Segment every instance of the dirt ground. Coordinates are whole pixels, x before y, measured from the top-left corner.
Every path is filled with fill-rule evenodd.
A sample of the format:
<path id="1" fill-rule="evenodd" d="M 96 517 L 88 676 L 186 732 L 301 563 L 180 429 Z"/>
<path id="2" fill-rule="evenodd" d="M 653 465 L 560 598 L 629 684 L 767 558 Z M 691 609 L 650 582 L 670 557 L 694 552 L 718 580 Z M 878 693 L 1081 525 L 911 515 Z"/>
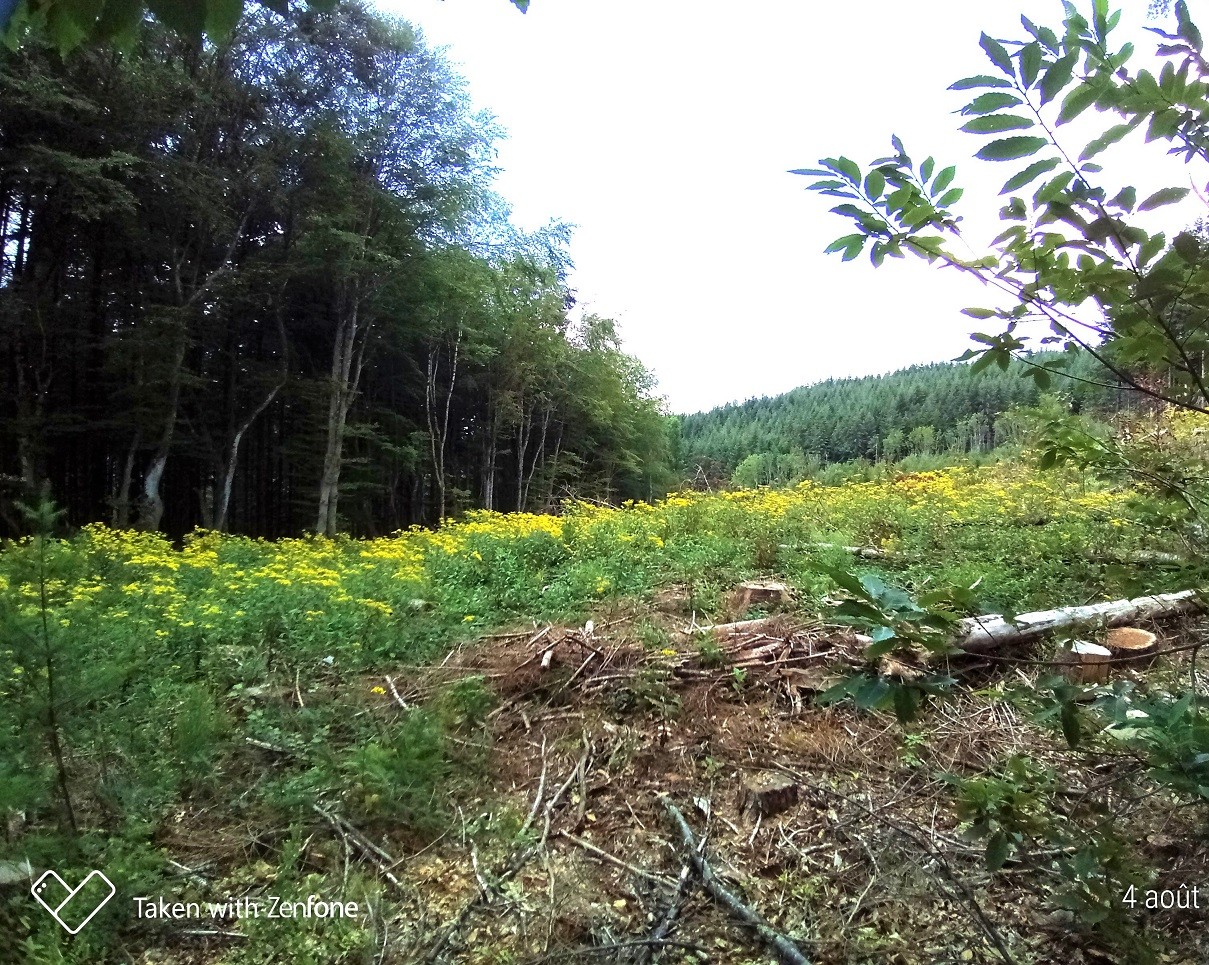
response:
<path id="1" fill-rule="evenodd" d="M 982 844 L 962 836 L 949 774 L 972 777 L 1018 752 L 1061 769 L 1071 816 L 1092 805 L 1114 809 L 1140 859 L 1160 871 L 1154 888 L 1201 885 L 1200 910 L 1146 912 L 1143 921 L 1164 963 L 1209 963 L 1209 854 L 1203 822 L 1162 792 L 1115 797 L 1115 778 L 1138 769 L 1128 754 L 1083 761 L 998 696 L 1005 675 L 1026 682 L 1026 669 L 978 668 L 964 675 L 958 696 L 937 703 L 907 727 L 888 715 L 811 704 L 861 648 L 851 632 L 787 614 L 701 634 L 674 587 L 652 600 L 600 615 L 594 626 L 532 626 L 466 646 L 437 667 L 385 677 L 372 712 L 387 722 L 449 682 L 479 676 L 497 698 L 485 724 L 462 736 L 468 752 L 486 752 L 487 786 L 459 804 L 460 826 L 422 843 L 385 827 L 337 828 L 370 874 L 379 875 L 401 914 L 385 930 L 381 961 L 495 963 L 596 962 L 735 963 L 802 960 L 817 963 L 1130 963 L 1141 953 L 1097 936 L 1078 915 L 1055 904 L 1054 855 L 1034 854 L 989 874 Z M 675 814 L 682 816 L 716 885 L 736 900 L 738 910 L 705 886 Z M 766 923 L 764 930 L 742 920 L 744 911 Z"/>

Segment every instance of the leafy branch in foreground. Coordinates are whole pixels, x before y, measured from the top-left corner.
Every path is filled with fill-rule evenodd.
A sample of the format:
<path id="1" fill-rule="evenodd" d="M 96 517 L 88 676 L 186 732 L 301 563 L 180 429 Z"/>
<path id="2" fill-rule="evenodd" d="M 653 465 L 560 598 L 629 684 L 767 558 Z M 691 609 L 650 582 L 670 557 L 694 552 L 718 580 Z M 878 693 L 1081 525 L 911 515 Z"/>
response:
<path id="1" fill-rule="evenodd" d="M 987 139 L 974 156 L 991 163 L 1028 162 L 1005 179 L 1000 220 L 1006 225 L 985 255 L 969 257 L 954 253 L 953 242 L 962 241 L 961 220 L 950 208 L 961 198 L 953 166 L 941 167 L 930 157 L 917 166 L 895 136 L 892 155 L 872 161 L 865 172 L 848 157 L 824 158 L 818 167 L 793 172 L 817 178 L 809 189 L 841 201 L 831 212 L 852 220 L 854 229 L 826 249 L 851 261 L 867 247 L 873 264 L 909 253 L 971 274 L 1012 298 L 1011 308 L 966 308 L 969 317 L 1003 321 L 1001 333 L 972 335 L 979 345 L 965 354 L 977 370 L 993 363 L 1003 368 L 1030 345 L 1017 326 L 1029 318 L 1049 322 L 1042 344 L 1091 353 L 1120 383 L 1149 397 L 1200 413 L 1209 413 L 1205 357 L 1209 347 L 1209 244 L 1199 231 L 1185 230 L 1172 237 L 1140 228 L 1136 215 L 1185 199 L 1190 188 L 1169 185 L 1140 200 L 1133 186 L 1112 184 L 1096 158 L 1136 130 L 1143 130 L 1146 142 L 1163 141 L 1190 165 L 1209 161 L 1209 64 L 1202 55 L 1202 39 L 1183 2 L 1175 3 L 1176 30 L 1151 29 L 1161 37 L 1155 68 L 1130 69 L 1131 43 L 1114 50 L 1109 39 L 1121 16 L 1097 0 L 1086 18 L 1067 2 L 1061 32 L 1022 19 L 1026 37 L 1002 41 L 983 34 L 980 43 L 996 72 L 959 79 L 950 89 L 974 94 L 962 110 L 965 132 Z M 1058 137 L 1058 130 L 1093 108 L 1112 122 L 1076 153 Z M 1043 389 L 1063 364 L 1061 359 L 1027 369 Z"/>
<path id="2" fill-rule="evenodd" d="M 0 38 L 11 48 L 16 48 L 30 32 L 44 34 L 64 54 L 84 44 L 112 42 L 128 48 L 148 13 L 181 36 L 196 41 L 204 37 L 219 43 L 228 38 L 244 12 L 246 0 L 103 0 L 94 3 L 71 0 L 9 0 L 0 4 Z M 290 0 L 253 0 L 283 17 L 289 16 Z M 331 11 L 339 0 L 306 0 L 309 10 Z M 529 0 L 510 0 L 522 13 L 527 12 Z"/>
<path id="3" fill-rule="evenodd" d="M 858 576 L 845 570 L 831 569 L 826 572 L 844 593 L 844 599 L 833 609 L 833 620 L 862 629 L 871 639 L 864 652 L 867 667 L 841 681 L 820 695 L 816 702 L 825 705 L 851 697 L 860 709 L 891 708 L 902 723 L 914 719 L 925 697 L 940 694 L 956 682 L 949 675 L 929 669 L 920 657 L 941 656 L 954 650 L 950 638 L 960 618 L 957 610 L 973 606 L 972 590 L 930 590 L 917 598 L 869 573 Z"/>

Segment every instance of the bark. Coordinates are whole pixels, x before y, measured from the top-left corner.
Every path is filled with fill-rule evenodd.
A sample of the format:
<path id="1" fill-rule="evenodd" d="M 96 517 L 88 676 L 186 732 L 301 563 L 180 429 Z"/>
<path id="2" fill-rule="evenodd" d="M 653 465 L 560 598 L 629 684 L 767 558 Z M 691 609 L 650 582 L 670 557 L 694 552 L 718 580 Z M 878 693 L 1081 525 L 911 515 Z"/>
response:
<path id="1" fill-rule="evenodd" d="M 428 357 L 425 408 L 429 431 L 430 451 L 437 488 L 438 508 L 438 521 L 443 520 L 446 514 L 446 497 L 447 493 L 445 459 L 449 432 L 451 405 L 457 378 L 462 329 L 460 325 L 451 352 L 449 382 L 445 395 L 442 413 L 438 413 L 437 385 L 440 363 L 438 349 L 430 351 Z"/>
<path id="2" fill-rule="evenodd" d="M 112 511 L 112 525 L 116 528 L 123 529 L 129 527 L 131 502 L 131 492 L 134 464 L 141 441 L 141 432 L 136 431 L 132 439 L 124 460 L 122 477 L 118 491 L 114 496 Z"/>
<path id="3" fill-rule="evenodd" d="M 337 530 L 339 485 L 343 459 L 343 445 L 349 412 L 357 393 L 363 368 L 365 350 L 372 324 L 361 325 L 360 314 L 362 295 L 355 287 L 346 297 L 346 308 L 341 314 L 333 349 L 324 460 L 320 486 L 316 532 L 321 535 L 335 535 Z"/>
<path id="4" fill-rule="evenodd" d="M 200 265 L 195 265 L 189 293 L 183 277 L 183 263 L 186 255 L 182 254 L 173 265 L 173 279 L 176 295 L 180 327 L 167 377 L 168 397 L 163 426 L 143 482 L 143 497 L 139 515 L 139 528 L 149 530 L 158 529 L 163 516 L 164 506 L 161 490 L 162 480 L 170 454 L 178 417 L 185 356 L 188 344 L 188 318 L 190 311 L 221 276 L 230 270 L 236 250 L 242 239 L 251 210 L 244 214 L 219 264 L 199 281 Z"/>
<path id="5" fill-rule="evenodd" d="M 289 369 L 288 348 L 279 302 L 275 311 L 282 352 L 282 370 L 277 382 L 253 411 L 240 425 L 232 437 L 225 460 L 220 466 L 221 484 L 217 493 L 213 524 L 214 529 L 220 532 L 226 532 L 236 467 L 242 440 L 247 431 L 272 403 L 287 382 Z"/>
<path id="6" fill-rule="evenodd" d="M 985 653 L 1026 645 L 1064 628 L 1080 624 L 1091 623 L 1111 627 L 1120 625 L 1202 611 L 1206 603 L 1197 590 L 1188 591 L 1020 614 L 1011 623 L 998 613 L 961 620 L 953 639 L 954 645 L 969 653 Z"/>

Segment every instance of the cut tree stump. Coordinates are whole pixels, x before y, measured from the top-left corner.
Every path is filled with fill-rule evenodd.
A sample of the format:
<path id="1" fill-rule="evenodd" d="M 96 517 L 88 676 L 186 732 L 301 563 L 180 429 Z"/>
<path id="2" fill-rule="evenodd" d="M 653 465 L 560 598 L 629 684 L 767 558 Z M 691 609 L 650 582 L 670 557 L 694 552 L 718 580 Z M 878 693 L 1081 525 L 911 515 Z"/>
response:
<path id="1" fill-rule="evenodd" d="M 1111 665 L 1107 662 L 1112 658 L 1112 652 L 1106 647 L 1087 641 L 1078 640 L 1072 643 L 1069 652 L 1065 653 L 1061 659 L 1068 664 L 1066 673 L 1071 682 L 1082 684 L 1097 684 L 1107 682 Z"/>
<path id="2" fill-rule="evenodd" d="M 1114 657 L 1128 657 L 1135 658 L 1130 665 L 1148 664 L 1158 652 L 1158 638 L 1154 633 L 1140 628 L 1132 627 L 1120 627 L 1109 630 L 1104 639 L 1104 645 L 1112 652 Z"/>
<path id="3" fill-rule="evenodd" d="M 791 590 L 786 584 L 769 580 L 755 580 L 742 582 L 732 592 L 730 600 L 730 612 L 739 617 L 752 607 L 777 607 L 789 605 L 792 600 Z"/>
<path id="4" fill-rule="evenodd" d="M 741 790 L 739 803 L 740 811 L 754 819 L 758 817 L 767 818 L 786 811 L 798 802 L 801 788 L 797 782 L 782 774 L 766 774 L 746 779 Z"/>

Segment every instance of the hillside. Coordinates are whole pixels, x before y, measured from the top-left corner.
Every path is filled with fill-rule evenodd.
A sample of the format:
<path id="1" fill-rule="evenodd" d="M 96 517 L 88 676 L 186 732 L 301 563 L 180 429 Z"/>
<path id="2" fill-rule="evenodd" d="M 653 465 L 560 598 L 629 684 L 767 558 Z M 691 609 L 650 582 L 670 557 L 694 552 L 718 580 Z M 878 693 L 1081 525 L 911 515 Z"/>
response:
<path id="1" fill-rule="evenodd" d="M 729 478 L 743 459 L 754 454 L 767 453 L 787 457 L 787 471 L 779 481 L 788 481 L 800 467 L 862 458 L 895 460 L 912 453 L 985 452 L 1013 438 L 1019 430 L 1019 420 L 1008 412 L 1015 407 L 1037 405 L 1042 393 L 1033 379 L 1026 377 L 1026 363 L 1016 361 L 1007 370 L 991 369 L 975 374 L 966 363 L 948 362 L 909 367 L 886 375 L 827 380 L 775 396 L 749 400 L 682 417 L 682 461 L 690 473 L 699 465 L 712 477 Z M 1081 382 L 1063 380 L 1060 386 L 1075 411 L 1112 409 L 1120 405 L 1119 393 Z M 1093 359 L 1082 356 L 1069 371 L 1083 378 L 1104 380 Z"/>

